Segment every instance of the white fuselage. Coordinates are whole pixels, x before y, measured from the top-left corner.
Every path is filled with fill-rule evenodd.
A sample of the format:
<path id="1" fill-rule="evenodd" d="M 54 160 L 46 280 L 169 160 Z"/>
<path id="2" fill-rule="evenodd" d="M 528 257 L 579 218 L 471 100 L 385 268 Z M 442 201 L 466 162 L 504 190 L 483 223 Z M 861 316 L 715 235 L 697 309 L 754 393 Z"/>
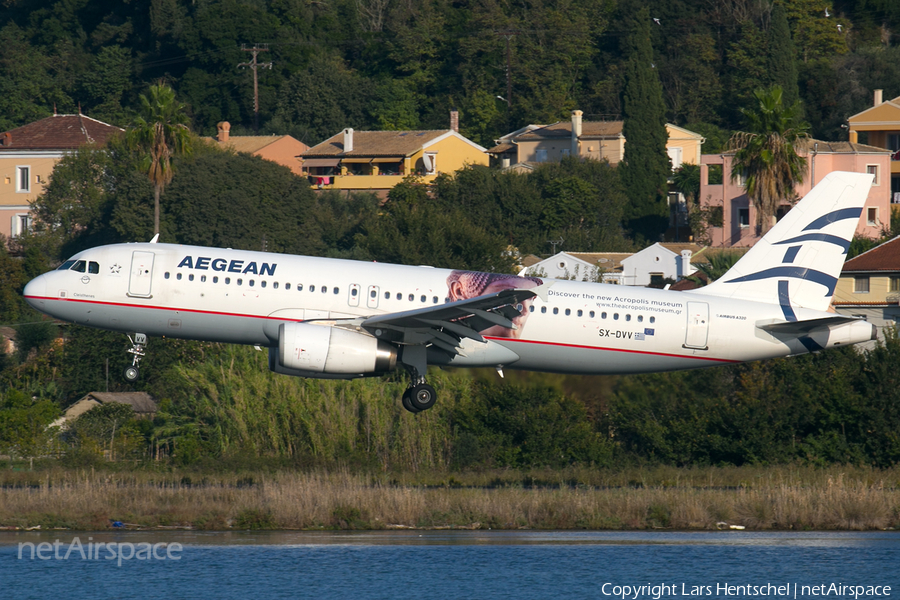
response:
<path id="1" fill-rule="evenodd" d="M 278 344 L 278 324 L 294 321 L 330 322 L 412 310 L 445 303 L 449 298 L 448 280 L 451 270 L 168 244 L 117 244 L 84 251 L 71 259 L 85 261 L 85 271 L 57 270 L 38 277 L 26 286 L 25 299 L 42 312 L 77 324 L 125 332 L 272 347 Z M 527 319 L 512 337 L 485 333 L 487 344 L 465 339 L 463 356 L 429 351 L 429 362 L 457 366 L 490 366 L 565 373 L 635 373 L 702 367 L 802 353 L 810 349 L 795 336 L 775 336 L 756 326 L 785 319 L 778 305 L 665 290 L 571 281 L 554 281 L 545 299 L 536 298 L 526 307 Z M 869 339 L 852 322 L 809 335 L 822 348 Z M 835 315 L 798 308 L 795 315 L 801 320 Z"/>

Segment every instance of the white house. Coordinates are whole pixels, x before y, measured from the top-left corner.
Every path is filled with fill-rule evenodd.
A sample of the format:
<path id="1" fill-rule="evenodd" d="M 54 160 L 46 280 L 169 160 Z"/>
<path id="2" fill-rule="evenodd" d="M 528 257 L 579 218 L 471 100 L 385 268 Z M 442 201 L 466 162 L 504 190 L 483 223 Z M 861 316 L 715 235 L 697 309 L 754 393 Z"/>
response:
<path id="1" fill-rule="evenodd" d="M 631 255 L 630 253 L 616 252 L 593 253 L 583 252 L 560 252 L 552 256 L 529 265 L 520 274 L 524 276 L 536 276 L 554 279 L 562 279 L 584 281 L 599 281 L 616 284 L 620 283 L 622 268 L 622 261 Z"/>
<path id="2" fill-rule="evenodd" d="M 670 279 L 676 281 L 693 274 L 697 270 L 691 263 L 691 258 L 704 250 L 701 246 L 691 243 L 656 243 L 622 260 L 622 270 L 621 281 L 622 285 L 644 286 Z"/>

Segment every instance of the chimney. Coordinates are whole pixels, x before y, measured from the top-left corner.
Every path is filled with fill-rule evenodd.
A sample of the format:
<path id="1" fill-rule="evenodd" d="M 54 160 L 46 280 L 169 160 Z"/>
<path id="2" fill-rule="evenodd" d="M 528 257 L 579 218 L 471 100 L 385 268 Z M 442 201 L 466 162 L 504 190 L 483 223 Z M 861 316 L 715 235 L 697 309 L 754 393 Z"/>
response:
<path id="1" fill-rule="evenodd" d="M 692 254 L 692 250 L 688 249 L 681 250 L 681 277 L 686 277 L 692 275 L 695 271 L 691 262 Z"/>
<path id="2" fill-rule="evenodd" d="M 229 140 L 230 126 L 230 122 L 224 121 L 217 124 L 217 141 L 220 143 L 224 143 Z"/>
<path id="3" fill-rule="evenodd" d="M 883 90 L 881 89 L 875 89 L 874 92 L 874 106 L 878 106 L 883 103 Z"/>
<path id="4" fill-rule="evenodd" d="M 347 128 L 343 130 L 343 152 L 345 153 L 353 151 L 353 128 Z"/>
<path id="5" fill-rule="evenodd" d="M 0 138 L 0 145 L 8 147 L 12 145 L 12 138 L 10 132 L 4 132 Z"/>
<path id="6" fill-rule="evenodd" d="M 452 108 L 450 111 L 450 129 L 458 133 L 459 131 L 459 114 L 457 108 Z"/>
<path id="7" fill-rule="evenodd" d="M 582 118 L 583 112 L 580 110 L 575 110 L 571 112 L 572 126 L 571 149 L 571 156 L 579 156 L 579 150 L 578 146 L 579 140 L 582 134 Z"/>

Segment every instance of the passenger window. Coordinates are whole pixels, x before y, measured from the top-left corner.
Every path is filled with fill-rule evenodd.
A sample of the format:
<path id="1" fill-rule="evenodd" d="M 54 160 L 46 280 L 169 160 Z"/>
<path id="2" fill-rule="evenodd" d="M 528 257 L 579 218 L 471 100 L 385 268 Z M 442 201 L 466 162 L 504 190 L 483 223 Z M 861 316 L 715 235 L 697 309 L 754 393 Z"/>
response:
<path id="1" fill-rule="evenodd" d="M 408 301 L 414 301 L 414 296 L 413 294 L 409 294 L 408 297 Z"/>
<path id="2" fill-rule="evenodd" d="M 374 299 L 377 295 L 377 291 L 373 289 L 373 290 L 370 291 L 370 297 Z"/>
<path id="3" fill-rule="evenodd" d="M 336 295 L 339 294 L 339 289 L 338 287 L 334 287 L 333 289 L 333 293 Z"/>
<path id="4" fill-rule="evenodd" d="M 90 261 L 89 264 L 89 270 L 88 272 L 92 274 L 99 274 L 100 268 L 100 264 L 94 261 Z"/>
<path id="5" fill-rule="evenodd" d="M 553 314 L 556 315 L 560 312 L 559 311 L 558 307 L 554 307 L 553 310 Z"/>
<path id="6" fill-rule="evenodd" d="M 421 295 L 420 300 L 422 303 L 426 302 L 426 297 L 425 295 Z"/>
<path id="7" fill-rule="evenodd" d="M 397 293 L 396 296 L 396 300 L 402 300 L 402 293 Z"/>
<path id="8" fill-rule="evenodd" d="M 618 313 L 614 313 L 613 318 L 614 320 L 618 320 L 619 319 L 619 315 Z"/>
<path id="9" fill-rule="evenodd" d="M 351 291 L 351 296 L 353 297 L 357 297 L 358 293 L 358 289 L 356 288 L 352 288 Z"/>
<path id="10" fill-rule="evenodd" d="M 239 286 L 241 286 L 243 282 L 241 277 L 236 280 L 236 284 Z"/>
<path id="11" fill-rule="evenodd" d="M 384 298 L 387 300 L 389 300 L 391 296 L 391 293 L 389 292 L 385 292 L 384 294 Z"/>
<path id="12" fill-rule="evenodd" d="M 285 290 L 290 290 L 291 288 L 291 284 L 289 283 L 285 283 Z"/>
<path id="13" fill-rule="evenodd" d="M 529 312 L 534 312 L 535 308 L 532 304 L 529 308 Z"/>
<path id="14" fill-rule="evenodd" d="M 652 316 L 649 318 L 649 322 L 651 323 L 655 323 L 655 318 L 656 317 Z"/>
<path id="15" fill-rule="evenodd" d="M 231 283 L 230 277 L 226 277 L 224 281 L 224 282 L 226 285 Z"/>
<path id="16" fill-rule="evenodd" d="M 255 281 L 253 280 L 249 280 L 248 284 L 250 287 L 254 287 L 255 283 Z"/>
<path id="17" fill-rule="evenodd" d="M 436 296 L 434 296 L 433 299 L 433 304 L 437 304 L 439 302 L 439 298 Z"/>
<path id="18" fill-rule="evenodd" d="M 630 314 L 626 314 L 625 319 L 628 322 L 632 321 L 631 320 L 631 316 Z"/>
<path id="19" fill-rule="evenodd" d="M 643 317 L 642 315 L 638 315 L 637 317 L 637 321 L 639 322 L 643 322 Z"/>
<path id="20" fill-rule="evenodd" d="M 176 275 L 176 279 L 180 281 L 181 279 L 182 281 L 182 273 L 177 273 Z"/>
<path id="21" fill-rule="evenodd" d="M 84 273 L 86 270 L 86 265 L 85 261 L 79 260 L 72 266 L 71 270 L 78 272 Z"/>
<path id="22" fill-rule="evenodd" d="M 170 273 L 169 272 L 165 272 L 164 274 L 164 278 L 167 279 L 171 278 L 170 277 Z"/>
<path id="23" fill-rule="evenodd" d="M 206 275 L 201 275 L 200 281 L 202 282 L 206 282 L 207 278 Z"/>
<path id="24" fill-rule="evenodd" d="M 542 306 L 541 309 L 541 313 L 544 314 L 547 312 L 547 308 L 546 306 Z"/>
<path id="25" fill-rule="evenodd" d="M 261 283 L 261 287 L 263 288 L 267 287 L 267 282 L 264 280 L 262 280 Z"/>
<path id="26" fill-rule="evenodd" d="M 311 292 L 315 292 L 315 285 L 310 285 L 309 290 Z"/>
<path id="27" fill-rule="evenodd" d="M 589 317 L 593 319 L 595 316 L 595 311 L 590 311 L 589 313 Z"/>
<path id="28" fill-rule="evenodd" d="M 216 282 L 217 284 L 219 280 L 218 276 L 213 276 L 213 280 L 211 281 L 215 284 Z"/>
<path id="29" fill-rule="evenodd" d="M 571 310 L 567 308 L 566 310 L 565 308 L 565 314 L 566 316 L 570 316 L 571 314 Z"/>
<path id="30" fill-rule="evenodd" d="M 303 284 L 301 283 L 302 284 L 297 284 L 296 289 L 298 292 L 303 290 Z"/>
<path id="31" fill-rule="evenodd" d="M 601 315 L 601 319 L 605 319 L 604 320 L 607 318 L 607 314 L 606 312 L 602 312 Z"/>
<path id="32" fill-rule="evenodd" d="M 327 293 L 327 286 L 323 285 L 322 287 L 321 285 L 321 292 L 324 293 L 322 294 Z"/>
<path id="33" fill-rule="evenodd" d="M 193 274 L 189 274 L 189 281 L 194 281 L 194 276 Z"/>
<path id="34" fill-rule="evenodd" d="M 579 309 L 577 312 L 577 316 L 580 317 L 584 316 L 583 315 L 583 310 Z"/>
<path id="35" fill-rule="evenodd" d="M 279 282 L 273 282 L 273 289 L 278 289 L 279 287 Z"/>

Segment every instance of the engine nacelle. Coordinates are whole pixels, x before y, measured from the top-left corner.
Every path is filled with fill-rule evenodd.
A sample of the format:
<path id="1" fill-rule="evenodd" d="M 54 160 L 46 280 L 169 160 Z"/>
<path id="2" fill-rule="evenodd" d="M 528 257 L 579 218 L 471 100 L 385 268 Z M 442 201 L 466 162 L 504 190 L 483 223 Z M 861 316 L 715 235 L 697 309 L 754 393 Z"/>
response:
<path id="1" fill-rule="evenodd" d="M 303 376 L 341 375 L 360 376 L 384 373 L 395 370 L 398 352 L 395 346 L 365 334 L 334 327 L 295 322 L 281 324 L 279 328 L 277 362 L 278 369 L 271 365 L 272 371 Z"/>

